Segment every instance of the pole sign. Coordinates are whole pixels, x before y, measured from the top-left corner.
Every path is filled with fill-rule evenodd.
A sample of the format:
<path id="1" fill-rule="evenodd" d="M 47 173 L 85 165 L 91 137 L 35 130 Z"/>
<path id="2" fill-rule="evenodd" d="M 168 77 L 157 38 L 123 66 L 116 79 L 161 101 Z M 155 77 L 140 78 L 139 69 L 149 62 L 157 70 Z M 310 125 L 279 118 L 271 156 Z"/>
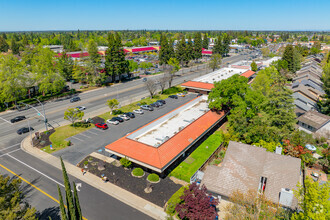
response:
<path id="1" fill-rule="evenodd" d="M 51 151 L 53 149 L 51 144 L 50 147 Z"/>

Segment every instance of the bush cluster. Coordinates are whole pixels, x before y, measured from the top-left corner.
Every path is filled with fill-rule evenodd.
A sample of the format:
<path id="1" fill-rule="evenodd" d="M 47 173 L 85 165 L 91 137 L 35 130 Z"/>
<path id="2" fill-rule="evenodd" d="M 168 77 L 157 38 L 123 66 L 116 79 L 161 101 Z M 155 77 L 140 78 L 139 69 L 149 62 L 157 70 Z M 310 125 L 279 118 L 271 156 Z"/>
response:
<path id="1" fill-rule="evenodd" d="M 113 115 L 117 115 L 125 113 L 121 110 L 119 109 L 116 110 L 113 110 L 112 113 Z"/>
<path id="2" fill-rule="evenodd" d="M 176 205 L 183 201 L 182 200 L 180 197 L 184 194 L 184 190 L 188 188 L 187 186 L 182 186 L 178 191 L 174 193 L 168 201 L 167 203 L 166 212 L 168 214 L 171 216 L 175 215 L 175 209 Z"/>
<path id="3" fill-rule="evenodd" d="M 134 176 L 143 176 L 144 174 L 144 172 L 142 168 L 135 168 L 132 172 Z"/>
<path id="4" fill-rule="evenodd" d="M 147 179 L 151 182 L 158 182 L 159 180 L 159 176 L 156 174 L 153 173 L 149 175 Z"/>
<path id="5" fill-rule="evenodd" d="M 167 94 L 168 95 L 182 92 L 184 90 L 180 87 L 175 86 L 164 90 L 163 93 L 163 94 Z"/>
<path id="6" fill-rule="evenodd" d="M 91 124 L 83 121 L 79 122 L 76 122 L 74 123 L 74 127 L 78 127 L 87 128 L 91 126 Z"/>
<path id="7" fill-rule="evenodd" d="M 131 161 L 130 161 L 125 157 L 126 158 L 121 158 L 120 161 L 121 165 L 126 168 L 129 168 L 131 165 Z"/>

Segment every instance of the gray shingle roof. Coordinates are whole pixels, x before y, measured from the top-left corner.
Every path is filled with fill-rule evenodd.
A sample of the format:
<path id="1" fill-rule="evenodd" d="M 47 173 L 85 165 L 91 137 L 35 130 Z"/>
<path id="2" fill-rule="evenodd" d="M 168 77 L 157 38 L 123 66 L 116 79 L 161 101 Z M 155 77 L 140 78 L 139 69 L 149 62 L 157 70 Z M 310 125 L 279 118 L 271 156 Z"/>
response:
<path id="1" fill-rule="evenodd" d="M 207 166 L 202 183 L 207 187 L 209 191 L 228 197 L 236 190 L 239 190 L 243 192 L 250 190 L 258 190 L 259 182 L 261 177 L 267 177 L 267 182 L 264 194 L 267 198 L 275 203 L 279 203 L 279 196 L 282 188 L 296 189 L 296 185 L 300 180 L 300 170 L 301 160 L 293 157 L 281 155 L 266 151 L 266 149 L 241 143 L 230 141 L 224 160 L 220 167 L 216 166 Z M 295 207 L 297 203 L 296 199 L 294 199 L 293 206 Z"/>
<path id="2" fill-rule="evenodd" d="M 297 120 L 302 122 L 313 127 L 317 129 L 317 130 L 330 121 L 330 117 L 326 115 L 320 113 L 316 111 L 309 111 L 304 114 L 305 115 L 300 116 Z"/>

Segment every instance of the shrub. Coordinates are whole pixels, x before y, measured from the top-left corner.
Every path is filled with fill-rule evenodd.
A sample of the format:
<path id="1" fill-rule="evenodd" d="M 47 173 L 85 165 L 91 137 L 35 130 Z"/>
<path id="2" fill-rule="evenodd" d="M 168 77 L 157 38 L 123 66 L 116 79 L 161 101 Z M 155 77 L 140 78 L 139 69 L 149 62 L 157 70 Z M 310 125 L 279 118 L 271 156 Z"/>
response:
<path id="1" fill-rule="evenodd" d="M 88 165 L 88 161 L 86 161 L 88 160 L 84 161 L 84 165 Z"/>
<path id="2" fill-rule="evenodd" d="M 123 111 L 119 109 L 115 110 L 114 111 L 113 109 L 112 114 L 115 115 L 123 114 Z"/>
<path id="3" fill-rule="evenodd" d="M 139 168 L 135 168 L 132 172 L 134 176 L 139 176 L 139 177 L 144 175 L 144 173 L 143 169 Z"/>
<path id="4" fill-rule="evenodd" d="M 147 102 L 143 101 L 142 100 L 139 104 L 140 106 L 143 105 L 147 105 Z"/>
<path id="5" fill-rule="evenodd" d="M 184 190 L 188 188 L 187 186 L 182 186 L 178 191 L 173 194 L 169 200 L 168 200 L 166 209 L 166 213 L 172 216 L 175 215 L 175 209 L 176 205 L 182 202 L 182 199 L 180 197 L 184 194 Z"/>
<path id="6" fill-rule="evenodd" d="M 152 173 L 151 175 L 150 173 L 147 179 L 151 182 L 158 182 L 159 180 L 159 176 L 156 174 Z"/>
<path id="7" fill-rule="evenodd" d="M 131 161 L 130 161 L 125 157 L 126 158 L 121 158 L 120 161 L 121 165 L 126 168 L 129 168 L 131 165 Z"/>
<path id="8" fill-rule="evenodd" d="M 67 142 L 67 146 L 71 146 L 71 141 L 70 140 Z"/>
<path id="9" fill-rule="evenodd" d="M 175 86 L 164 90 L 163 93 L 163 94 L 167 94 L 167 95 L 179 93 L 183 91 L 183 89 L 181 87 Z"/>
<path id="10" fill-rule="evenodd" d="M 74 127 L 78 127 L 87 128 L 91 126 L 90 123 L 83 121 L 79 122 L 75 122 Z"/>

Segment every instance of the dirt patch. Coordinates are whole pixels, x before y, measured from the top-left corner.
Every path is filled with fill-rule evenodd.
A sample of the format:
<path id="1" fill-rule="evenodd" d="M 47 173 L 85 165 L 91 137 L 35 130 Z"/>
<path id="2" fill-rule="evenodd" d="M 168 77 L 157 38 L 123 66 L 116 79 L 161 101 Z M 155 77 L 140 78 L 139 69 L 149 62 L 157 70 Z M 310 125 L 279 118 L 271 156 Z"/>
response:
<path id="1" fill-rule="evenodd" d="M 92 123 L 94 124 L 99 123 L 103 123 L 106 121 L 104 119 L 97 116 L 92 118 Z"/>
<path id="2" fill-rule="evenodd" d="M 47 132 L 40 132 L 42 133 L 37 132 L 34 134 L 36 134 L 34 138 L 33 139 L 33 146 L 38 148 L 40 149 L 44 147 L 48 146 L 52 143 L 49 138 L 51 134 L 53 134 L 55 131 L 55 129 L 52 129 Z"/>

